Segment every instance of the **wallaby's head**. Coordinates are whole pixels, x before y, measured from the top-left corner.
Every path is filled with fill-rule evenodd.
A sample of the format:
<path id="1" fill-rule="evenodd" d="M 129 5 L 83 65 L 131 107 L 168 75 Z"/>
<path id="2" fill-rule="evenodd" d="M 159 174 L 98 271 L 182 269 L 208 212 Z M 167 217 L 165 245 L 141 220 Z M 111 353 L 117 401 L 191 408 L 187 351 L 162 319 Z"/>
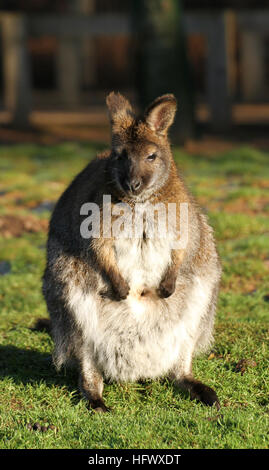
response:
<path id="1" fill-rule="evenodd" d="M 171 94 L 166 94 L 156 99 L 146 110 L 142 118 L 136 118 L 132 108 L 128 100 L 121 95 L 113 92 L 108 95 L 106 101 L 108 108 L 111 126 L 112 142 L 112 150 L 109 162 L 109 175 L 110 181 L 120 193 L 127 197 L 133 198 L 136 197 L 143 198 L 157 191 L 160 187 L 164 185 L 168 177 L 172 159 L 169 142 L 167 136 L 167 132 L 174 119 L 176 108 L 176 98 Z"/>

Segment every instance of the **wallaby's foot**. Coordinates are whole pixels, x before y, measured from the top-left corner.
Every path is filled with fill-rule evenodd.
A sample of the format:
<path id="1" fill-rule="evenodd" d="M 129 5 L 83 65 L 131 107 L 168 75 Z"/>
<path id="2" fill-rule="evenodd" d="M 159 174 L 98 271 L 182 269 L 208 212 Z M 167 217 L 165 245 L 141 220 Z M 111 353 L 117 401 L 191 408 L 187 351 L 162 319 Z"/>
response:
<path id="1" fill-rule="evenodd" d="M 89 370 L 86 372 L 82 370 L 79 381 L 79 387 L 82 394 L 87 401 L 87 406 L 91 409 L 97 413 L 102 413 L 110 411 L 108 407 L 107 408 L 102 398 L 103 386 L 103 379 L 101 375 L 95 370 Z"/>
<path id="2" fill-rule="evenodd" d="M 189 392 L 192 400 L 197 400 L 209 406 L 216 406 L 220 410 L 220 405 L 219 400 L 216 393 L 213 389 L 199 381 L 191 377 L 186 377 L 181 380 L 177 382 L 178 386 L 182 389 Z"/>
<path id="3" fill-rule="evenodd" d="M 51 322 L 49 318 L 41 318 L 37 319 L 34 325 L 31 329 L 33 331 L 45 331 L 50 334 L 51 330 Z"/>
<path id="4" fill-rule="evenodd" d="M 105 413 L 110 411 L 110 410 L 105 404 L 102 398 L 100 398 L 95 400 L 91 399 L 89 400 L 88 404 L 90 409 L 97 413 Z"/>

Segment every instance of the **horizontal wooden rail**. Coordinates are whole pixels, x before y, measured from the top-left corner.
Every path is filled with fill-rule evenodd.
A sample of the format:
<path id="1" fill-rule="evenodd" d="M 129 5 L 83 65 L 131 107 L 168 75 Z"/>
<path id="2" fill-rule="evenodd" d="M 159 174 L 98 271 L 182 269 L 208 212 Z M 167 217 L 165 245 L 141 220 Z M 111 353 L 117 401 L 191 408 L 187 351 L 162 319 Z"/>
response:
<path id="1" fill-rule="evenodd" d="M 2 13 L 0 15 L 0 22 L 11 17 L 25 16 L 27 22 L 28 34 L 32 36 L 52 35 L 53 36 L 82 36 L 86 35 L 90 36 L 130 34 L 134 33 L 131 18 L 126 14 L 96 14 L 89 16 L 73 14 L 59 15 L 54 14 L 32 15 L 27 15 L 19 13 Z M 207 35 L 215 22 L 224 12 L 216 12 L 208 13 L 200 11 L 184 14 L 184 25 L 185 29 L 188 34 L 199 33 Z M 240 29 L 249 30 L 259 33 L 269 33 L 269 11 L 253 11 L 235 12 L 237 23 Z"/>
<path id="2" fill-rule="evenodd" d="M 98 36 L 113 35 L 128 34 L 132 33 L 131 28 L 130 20 L 127 15 L 113 14 L 100 14 L 96 15 L 87 16 L 77 15 L 63 15 L 59 16 L 53 15 L 31 16 L 28 17 L 29 34 L 34 36 L 39 35 L 68 36 Z"/>

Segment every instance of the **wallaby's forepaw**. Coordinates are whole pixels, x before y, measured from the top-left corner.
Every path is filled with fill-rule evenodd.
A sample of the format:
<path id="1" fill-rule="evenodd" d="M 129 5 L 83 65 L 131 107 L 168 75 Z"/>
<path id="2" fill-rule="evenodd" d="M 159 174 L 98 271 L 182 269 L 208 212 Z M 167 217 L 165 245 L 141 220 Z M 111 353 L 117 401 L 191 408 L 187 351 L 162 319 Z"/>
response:
<path id="1" fill-rule="evenodd" d="M 99 291 L 99 295 L 104 298 L 108 298 L 112 300 L 120 301 L 126 299 L 129 293 L 130 289 L 129 285 L 124 281 L 119 284 L 115 285 L 111 284 L 108 289 L 109 290 L 105 290 Z"/>
<path id="2" fill-rule="evenodd" d="M 113 294 L 115 299 L 119 301 L 122 300 L 126 299 L 129 293 L 130 289 L 130 288 L 127 282 L 126 283 L 125 281 L 120 284 L 116 286 L 113 286 Z"/>
<path id="3" fill-rule="evenodd" d="M 164 278 L 161 282 L 157 290 L 157 293 L 160 298 L 165 298 L 169 297 L 174 293 L 176 284 L 176 279 L 170 277 L 168 278 Z"/>

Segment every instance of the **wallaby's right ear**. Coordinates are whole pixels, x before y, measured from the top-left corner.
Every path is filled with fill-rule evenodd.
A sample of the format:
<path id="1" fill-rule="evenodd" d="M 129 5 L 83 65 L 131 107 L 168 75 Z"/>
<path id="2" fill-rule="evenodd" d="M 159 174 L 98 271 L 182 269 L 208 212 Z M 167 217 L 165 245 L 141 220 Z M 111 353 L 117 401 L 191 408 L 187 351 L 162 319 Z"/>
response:
<path id="1" fill-rule="evenodd" d="M 110 120 L 113 132 L 119 132 L 125 130 L 133 124 L 134 120 L 134 114 L 131 106 L 128 100 L 119 93 L 110 92 L 106 99 L 106 103 L 108 108 Z"/>

